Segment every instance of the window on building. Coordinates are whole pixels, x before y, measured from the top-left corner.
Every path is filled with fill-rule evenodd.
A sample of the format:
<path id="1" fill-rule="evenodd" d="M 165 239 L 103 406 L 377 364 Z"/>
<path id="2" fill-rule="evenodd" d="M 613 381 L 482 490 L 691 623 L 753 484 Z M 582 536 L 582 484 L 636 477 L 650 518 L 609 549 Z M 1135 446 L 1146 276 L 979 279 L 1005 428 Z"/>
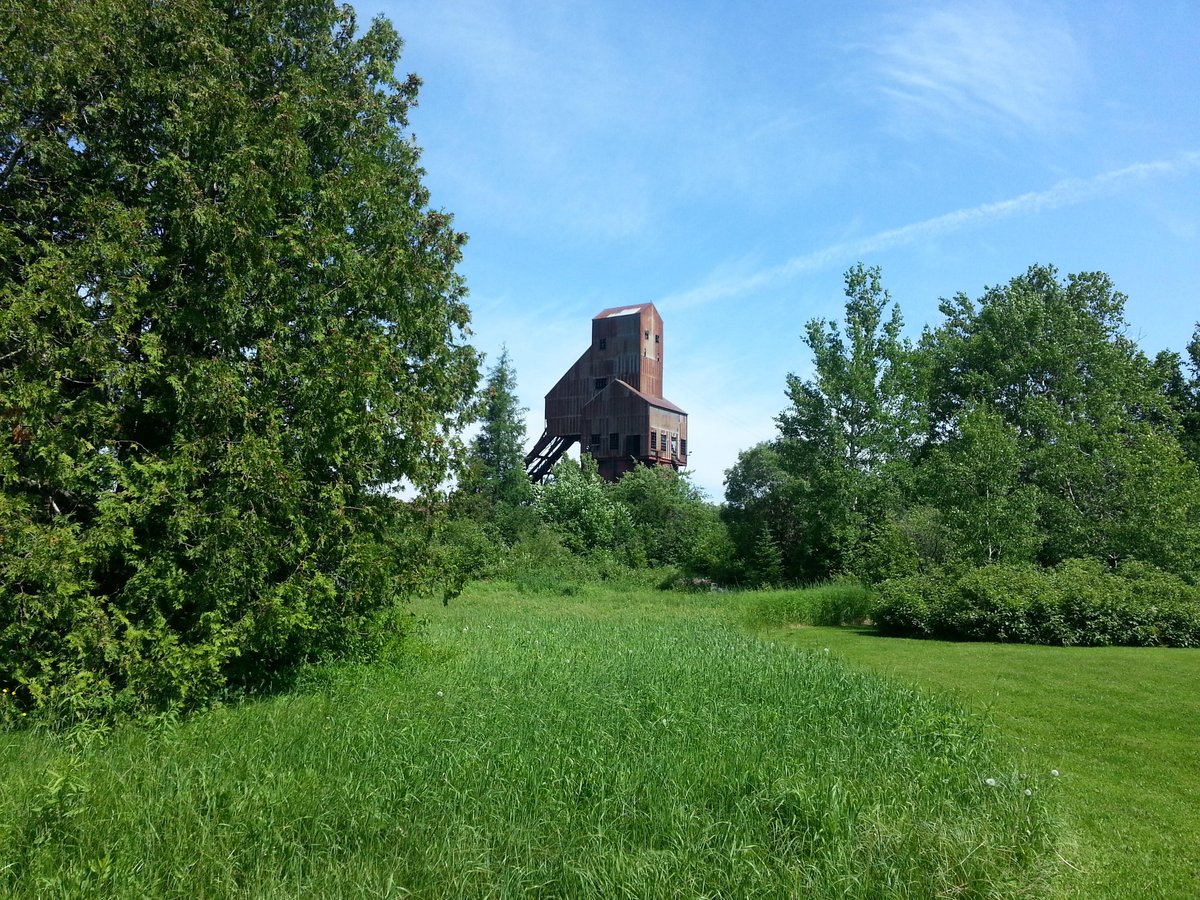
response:
<path id="1" fill-rule="evenodd" d="M 598 349 L 602 350 L 606 349 L 606 338 L 600 338 L 598 342 Z"/>
<path id="2" fill-rule="evenodd" d="M 602 390 L 606 387 L 607 383 L 607 377 L 602 377 L 600 378 L 596 378 L 594 382 L 594 387 L 596 391 Z"/>
<path id="3" fill-rule="evenodd" d="M 637 458 L 641 457 L 641 434 L 631 434 L 626 436 L 626 444 L 625 455 L 628 457 Z"/>
<path id="4" fill-rule="evenodd" d="M 659 446 L 661 450 L 665 452 L 667 449 L 667 433 L 663 431 L 660 435 L 660 442 Z"/>
<path id="5" fill-rule="evenodd" d="M 656 344 L 660 343 L 660 335 L 656 334 L 655 337 L 655 342 Z"/>
<path id="6" fill-rule="evenodd" d="M 620 434 L 615 432 L 609 434 L 609 450 L 620 450 Z"/>
<path id="7" fill-rule="evenodd" d="M 651 450 L 657 450 L 657 432 L 651 432 L 649 445 Z"/>
<path id="8" fill-rule="evenodd" d="M 650 336 L 650 332 L 649 330 L 645 330 L 644 335 L 647 340 L 648 340 Z"/>
<path id="9" fill-rule="evenodd" d="M 687 439 L 681 439 L 680 442 L 680 456 L 686 460 L 687 456 Z"/>
<path id="10" fill-rule="evenodd" d="M 674 457 L 677 455 L 677 438 L 674 434 L 671 437 L 671 456 Z"/>
<path id="11" fill-rule="evenodd" d="M 602 435 L 599 433 L 592 434 L 590 439 L 589 446 L 598 450 L 600 447 Z"/>

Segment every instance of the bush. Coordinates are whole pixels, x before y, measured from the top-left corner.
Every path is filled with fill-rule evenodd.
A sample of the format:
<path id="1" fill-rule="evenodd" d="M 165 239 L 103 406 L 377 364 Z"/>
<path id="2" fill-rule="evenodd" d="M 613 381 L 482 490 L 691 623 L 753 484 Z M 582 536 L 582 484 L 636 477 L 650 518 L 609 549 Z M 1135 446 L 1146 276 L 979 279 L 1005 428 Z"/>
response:
<path id="1" fill-rule="evenodd" d="M 902 636 L 921 637 L 932 637 L 938 634 L 936 613 L 942 606 L 940 601 L 943 585 L 936 577 L 925 575 L 913 575 L 884 581 L 878 588 L 878 593 L 873 612 L 873 618 L 878 628 L 885 633 Z"/>
<path id="2" fill-rule="evenodd" d="M 874 613 L 876 622 L 884 633 L 906 636 L 1083 646 L 1200 646 L 1200 589 L 1173 575 L 1136 561 L 1111 570 L 1096 560 L 1068 560 L 1051 569 L 1028 564 L 987 566 L 956 575 L 946 572 L 936 576 L 916 576 L 889 580 L 880 585 Z"/>

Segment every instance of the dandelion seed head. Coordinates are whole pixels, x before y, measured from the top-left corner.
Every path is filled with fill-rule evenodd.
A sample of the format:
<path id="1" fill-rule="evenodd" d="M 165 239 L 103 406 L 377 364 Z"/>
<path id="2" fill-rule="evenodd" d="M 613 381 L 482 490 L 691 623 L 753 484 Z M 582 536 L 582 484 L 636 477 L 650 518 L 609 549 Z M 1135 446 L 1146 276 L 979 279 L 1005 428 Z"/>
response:
<path id="1" fill-rule="evenodd" d="M 1057 769 L 1052 769 L 1051 768 L 1050 773 L 1053 777 L 1059 777 L 1060 773 Z"/>
<path id="2" fill-rule="evenodd" d="M 1024 795 L 1027 797 L 1031 797 L 1032 795 L 1032 790 L 1028 788 L 1027 787 L 1024 791 Z"/>

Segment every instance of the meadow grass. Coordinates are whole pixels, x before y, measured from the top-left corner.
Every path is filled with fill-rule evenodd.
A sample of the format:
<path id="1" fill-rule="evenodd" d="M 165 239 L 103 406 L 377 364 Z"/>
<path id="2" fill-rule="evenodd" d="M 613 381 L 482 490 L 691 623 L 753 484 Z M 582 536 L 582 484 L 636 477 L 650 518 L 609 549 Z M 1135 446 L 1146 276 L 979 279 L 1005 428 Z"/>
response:
<path id="1" fill-rule="evenodd" d="M 1061 773 L 1059 795 L 1070 830 L 1059 850 L 1071 864 L 1058 890 L 1064 895 L 1091 898 L 1200 897 L 1200 693 L 1200 650 L 1149 648 L 1075 648 L 883 638 L 864 628 L 791 627 L 769 632 L 780 643 L 810 651 L 830 653 L 862 668 L 891 675 L 926 690 L 934 690 L 986 714 L 1004 741 L 1022 755 L 1024 768 L 1037 771 L 1056 769 Z"/>
<path id="2" fill-rule="evenodd" d="M 748 636 L 738 623 L 742 598 L 587 588 L 568 598 L 535 597 L 494 586 L 473 588 L 456 601 L 419 607 L 428 624 L 394 656 L 371 666 L 320 667 L 291 694 L 214 710 L 182 723 L 67 736 L 31 731 L 0 736 L 0 893 L 17 897 L 113 896 L 738 897 L 1009 897 L 1044 893 L 1054 874 L 1053 779 L 1023 767 L 954 703 L 852 668 L 832 654 L 800 652 Z"/>
<path id="3" fill-rule="evenodd" d="M 870 591 L 863 584 L 853 581 L 828 581 L 804 588 L 749 591 L 734 595 L 730 599 L 731 606 L 740 610 L 742 618 L 752 629 L 801 623 L 808 625 L 838 625 L 863 622 L 871 616 L 873 599 Z"/>

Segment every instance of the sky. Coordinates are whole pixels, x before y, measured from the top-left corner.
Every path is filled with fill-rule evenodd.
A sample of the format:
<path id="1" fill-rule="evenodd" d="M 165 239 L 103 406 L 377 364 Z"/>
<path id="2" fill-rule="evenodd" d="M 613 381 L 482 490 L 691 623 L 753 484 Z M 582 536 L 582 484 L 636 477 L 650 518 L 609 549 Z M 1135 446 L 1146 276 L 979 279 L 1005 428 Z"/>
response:
<path id="1" fill-rule="evenodd" d="M 434 207 L 448 211 L 469 238 L 460 270 L 469 285 L 473 344 L 486 354 L 485 370 L 507 345 L 528 415 L 527 445 L 543 431 L 543 396 L 590 343 L 590 318 L 606 307 L 653 301 L 664 318 L 664 395 L 688 411 L 692 476 L 714 501 L 723 500 L 725 473 L 741 451 L 773 436 L 788 373 L 809 377 L 812 363 L 800 336 L 808 319 L 841 317 L 844 272 L 858 262 L 877 267 L 912 336 L 939 322 L 938 300 L 962 292 L 974 297 L 1040 263 L 1064 273 L 1104 270 L 1127 297 L 1129 332 L 1148 354 L 1183 348 L 1200 316 L 1200 0 L 1057 2 L 717 2 L 394 0 L 355 3 L 361 22 L 386 14 L 406 42 L 401 68 L 423 78 L 420 102 L 410 117 Z"/>

